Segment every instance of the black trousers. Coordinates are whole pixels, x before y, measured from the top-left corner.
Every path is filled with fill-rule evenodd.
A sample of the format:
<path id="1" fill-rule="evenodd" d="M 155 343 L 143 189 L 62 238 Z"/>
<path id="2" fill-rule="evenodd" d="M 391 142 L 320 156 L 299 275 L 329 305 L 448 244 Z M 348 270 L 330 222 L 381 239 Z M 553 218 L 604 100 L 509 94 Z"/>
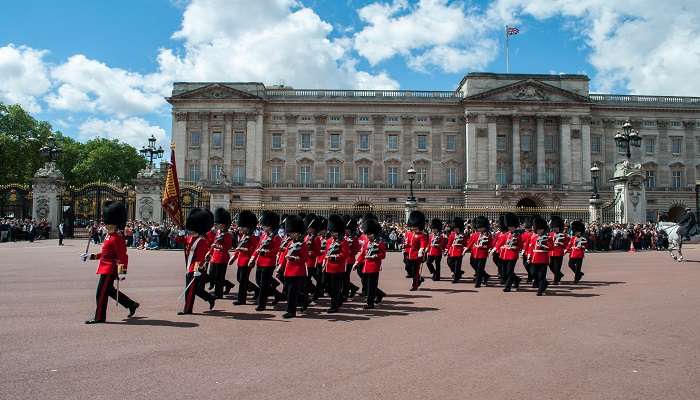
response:
<path id="1" fill-rule="evenodd" d="M 327 282 L 325 282 L 323 268 L 321 264 L 317 264 L 314 268 L 308 268 L 309 274 L 309 280 L 313 279 L 315 282 L 315 286 L 311 286 L 307 289 L 313 290 L 314 297 L 321 297 L 325 294 Z"/>
<path id="2" fill-rule="evenodd" d="M 409 267 L 408 253 L 403 252 L 403 260 L 406 273 L 407 278 L 408 277 L 412 277 L 411 272 L 410 265 Z"/>
<path id="3" fill-rule="evenodd" d="M 192 314 L 195 297 L 195 295 L 208 302 L 209 302 L 215 298 L 205 290 L 206 275 L 194 276 L 194 272 L 188 272 L 186 275 L 186 280 L 185 284 L 189 286 L 185 294 L 185 302 L 183 312 L 187 314 Z M 189 285 L 192 280 L 194 280 L 191 285 Z"/>
<path id="4" fill-rule="evenodd" d="M 530 267 L 533 273 L 535 282 L 537 285 L 538 293 L 543 293 L 546 289 L 549 284 L 547 280 L 547 272 L 548 264 L 530 264 Z"/>
<path id="5" fill-rule="evenodd" d="M 285 277 L 285 283 L 287 294 L 287 312 L 296 315 L 296 309 L 300 299 L 301 299 L 302 305 L 308 304 L 304 287 L 307 281 L 307 276 L 295 276 L 293 277 Z"/>
<path id="6" fill-rule="evenodd" d="M 487 258 L 476 258 L 470 257 L 470 264 L 475 271 L 475 286 L 480 288 L 481 284 L 486 284 L 486 277 L 487 275 L 485 270 Z"/>
<path id="7" fill-rule="evenodd" d="M 366 277 L 367 285 L 367 304 L 371 306 L 375 304 L 377 297 L 384 297 L 386 294 L 382 290 L 378 288 L 379 272 L 374 273 L 365 273 L 364 276 Z"/>
<path id="8" fill-rule="evenodd" d="M 499 278 L 503 281 L 505 280 L 505 274 L 504 274 L 502 262 L 497 252 L 492 253 L 492 260 L 497 267 L 498 274 Z"/>
<path id="9" fill-rule="evenodd" d="M 575 276 L 574 281 L 577 282 L 580 280 L 583 274 L 582 271 L 582 266 L 583 258 L 570 258 L 568 263 L 569 267 L 574 273 Z"/>
<path id="10" fill-rule="evenodd" d="M 565 275 L 561 271 L 562 264 L 563 260 L 563 256 L 550 256 L 549 268 L 553 274 L 553 281 L 556 283 L 560 282 L 561 278 Z"/>
<path id="11" fill-rule="evenodd" d="M 344 275 L 343 288 L 343 298 L 347 299 L 351 290 L 354 292 L 358 291 L 359 289 L 351 280 L 351 276 L 353 264 L 346 264 L 346 271 Z"/>
<path id="12" fill-rule="evenodd" d="M 505 281 L 505 286 L 509 291 L 514 285 L 517 287 L 519 283 L 520 279 L 515 272 L 516 262 L 517 264 L 517 259 L 515 260 L 501 260 Z"/>
<path id="13" fill-rule="evenodd" d="M 429 270 L 433 276 L 433 279 L 437 281 L 440 280 L 441 272 L 441 265 L 442 255 L 435 256 L 428 256 L 427 259 L 426 264 Z"/>
<path id="14" fill-rule="evenodd" d="M 58 245 L 61 246 L 63 245 L 64 236 L 63 234 L 59 234 L 59 241 Z"/>
<path id="15" fill-rule="evenodd" d="M 275 287 L 276 283 L 273 277 L 275 267 L 256 267 L 256 281 L 260 291 L 258 298 L 257 305 L 263 308 L 267 306 L 268 296 L 272 295 L 279 298 L 281 294 Z"/>
<path id="16" fill-rule="evenodd" d="M 328 282 L 329 288 L 329 292 L 331 300 L 330 308 L 335 309 L 339 308 L 342 304 L 343 299 L 342 296 L 342 290 L 344 277 L 344 273 L 330 273 L 326 272 L 324 275 L 324 281 Z"/>
<path id="17" fill-rule="evenodd" d="M 532 269 L 531 270 L 531 265 L 527 260 L 527 256 L 524 255 L 522 258 L 522 261 L 527 273 L 527 281 L 530 282 L 534 279 L 534 273 Z"/>
<path id="18" fill-rule="evenodd" d="M 100 274 L 96 292 L 96 308 L 94 320 L 99 321 L 106 321 L 106 311 L 108 303 L 108 299 L 111 298 L 116 299 L 117 290 L 114 287 L 114 282 L 117 277 L 117 274 Z M 136 303 L 120 290 L 118 299 L 119 304 L 128 309 Z"/>
<path id="19" fill-rule="evenodd" d="M 360 279 L 361 284 L 361 288 L 360 289 L 361 293 L 366 294 L 367 292 L 367 281 L 366 276 L 362 271 L 364 262 L 356 268 L 356 273 L 357 275 Z"/>
<path id="20" fill-rule="evenodd" d="M 237 280 L 239 283 L 239 288 L 238 293 L 237 300 L 243 304 L 245 304 L 247 298 L 248 288 L 250 287 L 251 290 L 259 296 L 260 291 L 257 285 L 249 281 L 249 278 L 252 268 L 247 266 L 241 267 L 239 266 L 237 270 Z"/>
<path id="21" fill-rule="evenodd" d="M 412 289 L 415 289 L 419 287 L 421 283 L 420 265 L 422 264 L 421 260 L 407 260 L 407 264 L 409 272 L 412 278 Z"/>
<path id="22" fill-rule="evenodd" d="M 210 277 L 214 285 L 214 291 L 216 298 L 223 298 L 223 292 L 225 287 L 232 287 L 235 285 L 226 279 L 227 263 L 212 263 L 211 265 L 210 263 L 212 275 Z"/>
<path id="23" fill-rule="evenodd" d="M 449 267 L 453 274 L 453 281 L 454 283 L 458 282 L 462 275 L 462 266 L 463 256 L 455 257 L 447 257 L 447 263 Z"/>

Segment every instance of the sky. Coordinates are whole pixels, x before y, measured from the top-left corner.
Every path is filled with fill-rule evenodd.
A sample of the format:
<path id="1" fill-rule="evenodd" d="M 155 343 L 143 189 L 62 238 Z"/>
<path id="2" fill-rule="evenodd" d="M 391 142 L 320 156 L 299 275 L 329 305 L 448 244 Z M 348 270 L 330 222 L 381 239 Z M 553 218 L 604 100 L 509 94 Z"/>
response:
<path id="1" fill-rule="evenodd" d="M 82 141 L 97 137 L 116 138 L 140 148 L 152 134 L 165 149 L 170 141 L 171 110 L 164 98 L 170 94 L 174 81 L 252 81 L 306 88 L 454 90 L 463 76 L 470 72 L 505 72 L 504 26 L 517 26 L 520 34 L 510 37 L 510 65 L 512 73 L 587 74 L 591 79 L 591 92 L 700 96 L 700 79 L 696 79 L 700 57 L 700 0 L 500 0 L 187 0 L 55 1 L 24 0 L 3 3 L 0 30 L 0 103 L 18 104 L 67 135 Z"/>

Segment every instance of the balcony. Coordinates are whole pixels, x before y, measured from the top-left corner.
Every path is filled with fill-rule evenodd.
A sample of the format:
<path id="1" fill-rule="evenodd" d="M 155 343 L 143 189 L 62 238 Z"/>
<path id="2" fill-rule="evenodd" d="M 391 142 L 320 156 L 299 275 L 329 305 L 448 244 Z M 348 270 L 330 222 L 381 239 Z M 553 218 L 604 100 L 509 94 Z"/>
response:
<path id="1" fill-rule="evenodd" d="M 404 90 L 334 90 L 312 89 L 266 89 L 267 97 L 273 99 L 277 98 L 290 99 L 322 99 L 326 100 L 331 99 L 377 99 L 395 101 L 441 101 L 456 102 L 462 99 L 461 92 L 451 91 L 426 91 Z"/>
<path id="2" fill-rule="evenodd" d="M 264 183 L 263 188 L 278 188 L 282 189 L 291 188 L 329 189 L 371 189 L 394 190 L 409 191 L 409 184 L 385 185 L 387 184 L 369 184 L 365 185 L 358 183 L 343 183 L 339 184 L 321 183 L 311 183 L 307 184 L 295 183 L 282 183 L 276 184 L 268 183 Z M 462 190 L 462 185 L 441 185 L 437 184 L 425 185 L 414 184 L 414 190 L 418 191 L 423 190 Z"/>
<path id="3" fill-rule="evenodd" d="M 590 94 L 589 98 L 592 102 L 610 105 L 637 105 L 660 106 L 670 106 L 681 107 L 685 106 L 696 107 L 700 107 L 700 97 L 666 96 L 654 96 L 632 95 L 600 94 Z"/>

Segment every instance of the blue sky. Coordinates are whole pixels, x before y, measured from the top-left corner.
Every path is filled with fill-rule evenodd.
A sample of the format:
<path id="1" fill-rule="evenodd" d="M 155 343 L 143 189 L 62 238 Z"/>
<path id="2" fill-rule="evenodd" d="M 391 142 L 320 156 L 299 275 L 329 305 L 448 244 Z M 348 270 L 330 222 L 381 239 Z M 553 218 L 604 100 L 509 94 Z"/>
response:
<path id="1" fill-rule="evenodd" d="M 589 75 L 593 92 L 700 95 L 700 83 L 687 79 L 700 63 L 700 2 L 673 0 L 663 3 L 647 0 L 629 0 L 607 3 L 594 0 L 496 0 L 492 1 L 400 0 L 385 1 L 361 0 L 199 0 L 49 1 L 29 0 L 3 3 L 3 22 L 0 26 L 0 102 L 18 103 L 64 132 L 83 141 L 96 136 L 114 137 L 138 146 L 152 133 L 165 145 L 170 133 L 170 109 L 163 100 L 176 80 L 262 81 L 267 84 L 282 83 L 296 87 L 385 88 L 453 90 L 464 74 L 473 71 L 505 72 L 502 26 L 509 23 L 520 28 L 520 34 L 511 38 L 511 73 L 581 73 Z"/>

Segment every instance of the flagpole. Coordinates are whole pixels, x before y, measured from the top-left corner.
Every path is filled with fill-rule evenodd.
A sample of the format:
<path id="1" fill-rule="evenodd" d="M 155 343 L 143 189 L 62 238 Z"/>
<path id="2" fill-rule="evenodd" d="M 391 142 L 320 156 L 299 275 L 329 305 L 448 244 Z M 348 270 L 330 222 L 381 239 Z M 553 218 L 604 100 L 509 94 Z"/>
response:
<path id="1" fill-rule="evenodd" d="M 506 58 L 506 73 L 510 73 L 509 60 L 509 40 L 508 29 L 508 25 L 506 25 L 505 30 L 505 36 L 506 54 L 505 52 Z"/>

